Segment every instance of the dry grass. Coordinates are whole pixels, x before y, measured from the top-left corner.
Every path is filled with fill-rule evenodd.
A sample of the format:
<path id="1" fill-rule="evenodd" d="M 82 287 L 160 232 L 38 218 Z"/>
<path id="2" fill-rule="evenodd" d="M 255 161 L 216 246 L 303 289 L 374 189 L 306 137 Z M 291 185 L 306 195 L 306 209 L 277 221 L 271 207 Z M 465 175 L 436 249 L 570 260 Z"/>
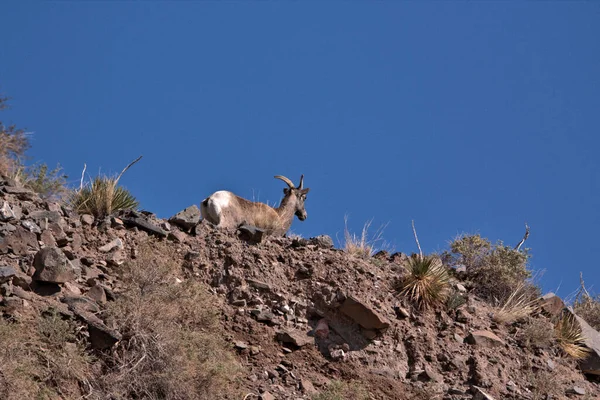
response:
<path id="1" fill-rule="evenodd" d="M 580 326 L 573 314 L 565 311 L 561 316 L 555 325 L 555 334 L 559 345 L 565 353 L 576 359 L 584 359 L 587 357 L 590 350 L 585 345 L 585 340 Z"/>
<path id="2" fill-rule="evenodd" d="M 551 347 L 555 341 L 555 336 L 553 324 L 549 320 L 542 316 L 535 318 L 530 318 L 524 326 L 521 332 L 519 333 L 517 338 L 521 345 L 530 349 L 538 348 L 542 349 Z"/>
<path id="3" fill-rule="evenodd" d="M 360 235 L 357 235 L 350 232 L 348 228 L 348 216 L 345 216 L 344 221 L 345 225 L 344 232 L 344 242 L 343 249 L 349 254 L 361 258 L 366 259 L 372 256 L 378 249 L 376 246 L 379 242 L 379 247 L 385 247 L 385 243 L 383 241 L 383 231 L 387 225 L 382 225 L 373 235 L 369 235 L 369 229 L 371 228 L 372 220 L 366 222 L 363 227 Z"/>
<path id="4" fill-rule="evenodd" d="M 538 308 L 536 300 L 532 298 L 527 285 L 524 281 L 523 283 L 519 283 L 515 289 L 494 313 L 492 318 L 495 322 L 502 323 L 511 323 L 524 318 L 530 315 Z"/>
<path id="5" fill-rule="evenodd" d="M 354 381 L 350 382 L 335 380 L 330 382 L 325 390 L 318 394 L 313 396 L 311 400 L 369 400 L 370 398 L 367 390 L 359 383 Z"/>
<path id="6" fill-rule="evenodd" d="M 585 286 L 582 275 L 580 278 L 580 288 L 573 302 L 573 309 L 576 314 L 582 318 L 592 327 L 597 330 L 600 330 L 600 295 L 593 295 L 589 293 Z"/>
<path id="7" fill-rule="evenodd" d="M 236 390 L 236 379 L 240 370 L 219 333 L 221 329 L 216 311 L 203 284 L 189 280 L 179 284 L 175 280 L 179 267 L 175 261 L 177 257 L 166 243 L 151 241 L 140 246 L 138 258 L 127 264 L 123 270 L 122 281 L 126 288 L 108 310 L 108 317 L 125 337 L 107 361 L 107 370 L 100 380 L 101 391 L 115 399 L 141 398 L 178 400 L 199 399 L 242 398 Z"/>
<path id="8" fill-rule="evenodd" d="M 87 394 L 91 391 L 93 358 L 86 352 L 84 342 L 76 336 L 76 327 L 55 313 L 51 312 L 44 316 L 19 322 L 0 319 L 0 398 L 9 400 L 28 399 L 75 399 Z"/>
<path id="9" fill-rule="evenodd" d="M 0 176 L 3 175 L 9 177 L 13 177 L 21 164 L 21 160 L 24 156 L 25 151 L 29 148 L 29 142 L 26 134 L 24 130 L 16 128 L 14 125 L 6 126 L 0 121 Z M 0 97 L 0 110 L 7 108 L 8 104 L 7 103 L 8 99 L 4 97 Z"/>
<path id="10" fill-rule="evenodd" d="M 399 283 L 399 289 L 401 294 L 406 296 L 421 309 L 426 309 L 444 302 L 448 296 L 449 288 L 449 276 L 445 266 L 438 257 L 423 257 L 417 256 L 410 259 L 406 268 L 408 273 L 402 277 Z"/>
<path id="11" fill-rule="evenodd" d="M 560 398 L 564 393 L 564 389 L 554 373 L 548 372 L 550 371 L 540 370 L 534 371 L 528 368 L 525 373 L 526 379 L 529 383 L 528 387 L 531 391 L 531 400 L 545 400 L 551 398 Z"/>

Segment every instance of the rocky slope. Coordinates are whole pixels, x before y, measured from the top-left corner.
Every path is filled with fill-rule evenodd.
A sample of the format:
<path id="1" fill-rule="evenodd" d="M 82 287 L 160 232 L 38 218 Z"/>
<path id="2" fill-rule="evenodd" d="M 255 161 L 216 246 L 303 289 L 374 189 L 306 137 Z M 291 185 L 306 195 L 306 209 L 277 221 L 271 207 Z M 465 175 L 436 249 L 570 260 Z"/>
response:
<path id="1" fill-rule="evenodd" d="M 229 345 L 243 369 L 241 385 L 248 399 L 309 399 L 328 392 L 332 398 L 411 399 L 600 399 L 600 387 L 595 378 L 597 353 L 591 352 L 585 376 L 576 362 L 563 354 L 555 342 L 539 343 L 526 335 L 533 321 L 552 330 L 548 317 L 564 307 L 558 298 L 548 297 L 544 306 L 527 320 L 501 325 L 490 317 L 496 310 L 469 293 L 455 272 L 452 281 L 457 301 L 452 308 L 418 313 L 396 292 L 395 285 L 408 255 L 380 253 L 367 260 L 353 257 L 335 248 L 327 235 L 311 239 L 265 238 L 250 228 L 228 233 L 200 222 L 198 210 L 193 206 L 167 221 L 146 212 L 126 211 L 97 222 L 91 215 L 79 215 L 59 205 L 42 201 L 37 195 L 0 178 L 0 308 L 5 319 L 43 312 L 51 307 L 80 324 L 87 338 L 90 352 L 108 351 L 123 339 L 121 333 L 104 318 L 102 310 L 119 295 L 122 288 L 118 271 L 136 255 L 139 244 L 152 235 L 172 246 L 181 269 L 172 284 L 204 281 L 219 310 Z M 353 382 L 356 391 L 336 398 L 327 390 L 337 381 Z M 598 334 L 587 330 L 590 337 Z"/>

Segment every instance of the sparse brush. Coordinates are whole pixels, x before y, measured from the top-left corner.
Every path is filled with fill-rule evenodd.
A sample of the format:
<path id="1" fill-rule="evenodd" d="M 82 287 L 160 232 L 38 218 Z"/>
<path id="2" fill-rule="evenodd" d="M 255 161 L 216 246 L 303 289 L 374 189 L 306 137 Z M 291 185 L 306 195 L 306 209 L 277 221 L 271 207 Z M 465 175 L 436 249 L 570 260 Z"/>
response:
<path id="1" fill-rule="evenodd" d="M 576 314 L 582 318 L 592 327 L 597 330 L 600 330 L 600 295 L 593 295 L 589 293 L 585 286 L 582 274 L 580 274 L 580 288 L 573 302 L 573 309 Z"/>
<path id="2" fill-rule="evenodd" d="M 438 257 L 422 257 L 418 256 L 410 258 L 406 269 L 408 273 L 402 277 L 399 287 L 401 294 L 406 296 L 421 309 L 425 309 L 444 302 L 447 298 L 449 286 L 449 276 L 445 266 Z"/>
<path id="3" fill-rule="evenodd" d="M 376 234 L 370 236 L 368 232 L 371 226 L 372 220 L 366 222 L 363 227 L 360 235 L 357 235 L 350 232 L 348 226 L 348 216 L 345 216 L 344 220 L 345 224 L 344 235 L 344 245 L 343 247 L 346 252 L 357 257 L 365 259 L 369 258 L 376 250 L 376 244 L 383 241 L 383 231 L 387 225 L 383 225 L 374 233 Z"/>
<path id="4" fill-rule="evenodd" d="M 39 194 L 43 199 L 51 201 L 61 201 L 69 192 L 66 185 L 67 176 L 62 173 L 62 168 L 58 164 L 55 169 L 50 170 L 46 164 L 42 163 L 26 167 L 19 167 L 14 177 L 19 184 L 32 190 Z"/>
<path id="5" fill-rule="evenodd" d="M 524 347 L 531 348 L 547 348 L 551 346 L 555 339 L 555 334 L 551 321 L 542 316 L 533 319 L 531 316 L 518 335 L 518 340 Z"/>
<path id="6" fill-rule="evenodd" d="M 455 310 L 466 303 L 467 299 L 461 294 L 457 291 L 455 290 L 450 293 L 450 294 L 447 299 L 446 304 L 447 308 L 450 310 Z"/>
<path id="7" fill-rule="evenodd" d="M 0 121 L 0 176 L 3 175 L 9 177 L 13 177 L 21 164 L 21 160 L 24 156 L 25 151 L 29 148 L 29 141 L 25 131 L 13 125 L 6 126 Z M 0 111 L 8 107 L 8 99 L 5 97 L 0 97 Z"/>
<path id="8" fill-rule="evenodd" d="M 557 340 L 559 344 L 565 353 L 576 359 L 585 359 L 588 355 L 590 350 L 585 345 L 585 338 L 583 335 L 582 330 L 576 318 L 572 313 L 565 311 L 558 320 L 555 326 L 555 332 Z"/>
<path id="9" fill-rule="evenodd" d="M 527 283 L 520 283 L 504 302 L 502 306 L 494 312 L 492 319 L 496 322 L 501 323 L 510 323 L 525 318 L 533 313 L 538 308 L 536 300 L 530 297 L 530 292 L 527 287 Z"/>
<path id="10" fill-rule="evenodd" d="M 367 390 L 360 383 L 352 381 L 353 382 L 346 382 L 338 380 L 333 380 L 328 385 L 326 389 L 320 393 L 313 396 L 311 400 L 345 400 L 349 399 L 358 400 L 369 400 L 369 395 Z"/>

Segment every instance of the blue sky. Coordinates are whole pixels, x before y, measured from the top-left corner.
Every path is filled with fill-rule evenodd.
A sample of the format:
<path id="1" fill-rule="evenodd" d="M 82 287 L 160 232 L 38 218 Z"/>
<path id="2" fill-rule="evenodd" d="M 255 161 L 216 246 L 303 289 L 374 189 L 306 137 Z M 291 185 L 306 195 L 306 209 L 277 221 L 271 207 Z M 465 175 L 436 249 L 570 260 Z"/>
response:
<path id="1" fill-rule="evenodd" d="M 478 232 L 491 239 L 513 244 L 521 239 L 526 221 L 532 230 L 527 246 L 532 248 L 532 267 L 546 271 L 540 280 L 544 288 L 566 295 L 577 288 L 579 271 L 583 271 L 588 285 L 599 286 L 598 235 L 600 228 L 600 138 L 600 2 L 326 2 L 4 2 L 0 3 L 0 92 L 12 97 L 12 108 L 0 117 L 33 131 L 31 160 L 62 165 L 75 185 L 85 162 L 89 173 L 118 171 L 140 154 L 145 158 L 125 175 L 121 182 L 139 198 L 143 207 L 165 218 L 222 188 L 262 201 L 279 202 L 284 184 L 272 177 L 279 173 L 297 181 L 301 173 L 311 190 L 306 204 L 308 220 L 294 223 L 292 230 L 307 237 L 325 233 L 342 239 L 345 214 L 354 232 L 372 218 L 374 228 L 388 223 L 383 236 L 397 251 L 416 252 L 410 224 L 414 218 L 425 252 L 444 250 L 449 240 L 461 232 Z"/>

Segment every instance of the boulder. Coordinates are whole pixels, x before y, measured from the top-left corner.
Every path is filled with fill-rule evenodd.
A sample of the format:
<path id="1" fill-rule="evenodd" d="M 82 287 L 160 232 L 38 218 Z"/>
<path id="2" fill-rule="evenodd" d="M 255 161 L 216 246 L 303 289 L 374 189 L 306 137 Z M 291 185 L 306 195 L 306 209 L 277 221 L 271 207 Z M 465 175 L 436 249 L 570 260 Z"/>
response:
<path id="1" fill-rule="evenodd" d="M 327 235 L 321 235 L 310 239 L 308 243 L 315 245 L 320 248 L 327 249 L 332 249 L 334 245 L 333 241 L 331 237 Z"/>
<path id="2" fill-rule="evenodd" d="M 33 279 L 38 281 L 56 283 L 64 283 L 75 279 L 76 277 L 75 269 L 72 264 L 61 250 L 55 247 L 47 247 L 37 252 L 34 259 L 35 274 L 33 275 Z"/>
<path id="3" fill-rule="evenodd" d="M 302 347 L 309 344 L 314 343 L 314 338 L 306 335 L 306 333 L 294 330 L 285 330 L 277 333 L 277 340 L 286 343 L 292 344 L 297 347 Z"/>
<path id="4" fill-rule="evenodd" d="M 585 321 L 580 317 L 575 314 L 573 314 L 580 325 L 585 344 L 590 350 L 588 356 L 584 359 L 580 361 L 579 366 L 583 372 L 592 375 L 600 375 L 600 333 L 593 328 Z M 568 312 L 572 312 L 569 307 Z"/>
<path id="5" fill-rule="evenodd" d="M 562 299 L 553 293 L 549 293 L 539 298 L 538 303 L 542 311 L 547 314 L 551 316 L 559 316 L 565 307 L 565 305 Z"/>
<path id="6" fill-rule="evenodd" d="M 371 307 L 364 304 L 356 298 L 352 296 L 348 296 L 340 308 L 340 311 L 348 316 L 365 329 L 384 329 L 389 327 L 390 323 L 386 318 L 382 316 Z"/>
<path id="7" fill-rule="evenodd" d="M 182 228 L 188 230 L 194 228 L 200 221 L 201 215 L 200 210 L 195 204 L 181 211 L 170 218 L 169 222 Z"/>

